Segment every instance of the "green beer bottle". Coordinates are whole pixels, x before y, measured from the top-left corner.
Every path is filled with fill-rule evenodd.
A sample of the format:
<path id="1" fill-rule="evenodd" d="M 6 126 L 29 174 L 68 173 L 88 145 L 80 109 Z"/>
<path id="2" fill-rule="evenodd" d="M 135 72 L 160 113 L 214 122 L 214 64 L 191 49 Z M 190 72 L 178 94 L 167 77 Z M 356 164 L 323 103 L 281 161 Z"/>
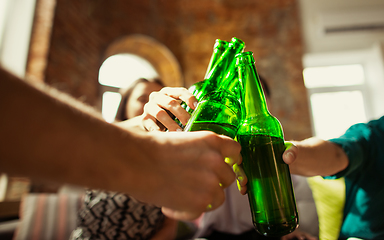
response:
<path id="1" fill-rule="evenodd" d="M 233 37 L 225 50 L 209 72 L 206 74 L 206 78 L 200 88 L 196 92 L 195 96 L 199 101 L 208 93 L 218 90 L 222 84 L 223 79 L 226 79 L 226 75 L 227 77 L 229 69 L 234 66 L 236 62 L 235 59 L 236 54 L 242 52 L 246 44 L 239 38 Z"/>
<path id="2" fill-rule="evenodd" d="M 229 42 L 220 39 L 216 39 L 214 46 L 212 55 L 211 56 L 210 61 L 208 65 L 204 79 L 207 79 L 208 76 L 210 72 L 215 65 L 218 61 L 225 50 L 228 48 Z M 188 89 L 192 94 L 196 96 L 204 83 L 205 80 L 204 80 L 197 82 L 190 86 Z M 183 101 L 182 106 L 182 107 L 188 111 L 189 113 L 193 112 L 192 108 L 191 110 Z"/>
<path id="3" fill-rule="evenodd" d="M 231 68 L 234 69 L 235 63 L 235 55 L 243 51 L 245 46 L 244 42 L 240 39 L 233 37 L 229 43 L 221 40 L 217 40 L 215 46 L 214 51 L 209 65 L 213 65 L 212 67 L 208 67 L 206 75 L 206 79 L 195 84 L 189 90 L 194 94 L 198 101 L 201 101 L 204 96 L 209 93 L 217 90 L 221 85 L 223 79 L 227 76 Z M 182 105 L 190 114 L 194 111 L 188 107 L 183 102 Z M 178 119 L 174 119 L 182 128 L 184 128 Z M 219 54 L 224 51 L 221 55 Z"/>
<path id="4" fill-rule="evenodd" d="M 213 52 L 211 56 L 210 61 L 208 65 L 204 79 L 206 79 L 207 78 L 209 73 L 218 61 L 221 56 L 228 47 L 229 43 L 230 42 L 226 41 L 220 39 L 216 39 L 213 49 Z"/>
<path id="5" fill-rule="evenodd" d="M 238 79 L 236 73 L 236 62 L 234 57 L 226 63 L 228 67 L 226 71 L 222 73 L 222 79 L 219 86 L 216 89 L 205 94 L 200 101 L 187 124 L 184 130 L 188 131 L 209 130 L 213 132 L 235 138 L 239 126 L 241 121 L 241 109 L 240 98 L 235 88 L 237 85 Z"/>
<path id="6" fill-rule="evenodd" d="M 239 78 L 242 85 L 242 96 L 243 118 L 236 137 L 242 148 L 241 152 L 243 160 L 242 164 L 246 175 L 248 178 L 248 196 L 254 225 L 257 231 L 263 235 L 276 237 L 285 235 L 295 230 L 298 225 L 298 216 L 289 168 L 287 164 L 282 160 L 282 156 L 285 149 L 283 133 L 280 122 L 268 111 L 265 98 L 256 69 L 252 51 L 236 55 Z"/>
<path id="7" fill-rule="evenodd" d="M 185 131 L 190 131 L 209 130 L 219 134 L 228 136 L 232 138 L 235 138 L 238 129 L 241 122 L 241 105 L 239 101 L 238 97 L 231 92 L 223 89 L 219 89 L 218 91 L 214 91 L 204 96 L 197 106 L 195 110 L 192 114 L 184 130 Z"/>
<path id="8" fill-rule="evenodd" d="M 205 74 L 204 79 L 207 79 L 209 74 L 209 73 L 218 61 L 223 53 L 228 47 L 229 43 L 230 42 L 219 39 L 216 39 L 213 49 L 213 50 L 207 69 Z M 188 90 L 190 90 L 193 94 L 196 89 L 198 90 L 204 81 L 205 80 L 202 80 L 192 85 Z"/>

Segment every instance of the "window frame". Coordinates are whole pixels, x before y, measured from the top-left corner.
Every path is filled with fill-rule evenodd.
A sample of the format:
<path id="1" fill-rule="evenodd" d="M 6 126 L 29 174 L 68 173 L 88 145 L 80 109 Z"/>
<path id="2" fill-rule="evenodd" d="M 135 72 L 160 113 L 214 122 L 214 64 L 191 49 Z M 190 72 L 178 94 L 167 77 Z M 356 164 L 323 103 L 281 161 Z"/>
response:
<path id="1" fill-rule="evenodd" d="M 363 49 L 322 53 L 317 53 L 305 54 L 303 57 L 303 68 L 335 66 L 358 64 L 362 66 L 364 73 L 364 82 L 358 85 L 338 86 L 321 87 L 311 88 L 306 87 L 307 91 L 307 99 L 309 108 L 312 132 L 313 136 L 316 135 L 313 112 L 311 101 L 311 97 L 313 94 L 324 93 L 328 93 L 348 91 L 359 91 L 362 93 L 365 112 L 367 120 L 375 119 L 384 114 L 384 108 L 377 108 L 378 105 L 382 105 L 379 94 L 373 90 L 377 87 L 384 86 L 384 80 L 382 85 L 377 85 L 378 80 L 376 79 L 383 75 L 383 47 L 379 44 L 375 44 L 369 48 Z"/>

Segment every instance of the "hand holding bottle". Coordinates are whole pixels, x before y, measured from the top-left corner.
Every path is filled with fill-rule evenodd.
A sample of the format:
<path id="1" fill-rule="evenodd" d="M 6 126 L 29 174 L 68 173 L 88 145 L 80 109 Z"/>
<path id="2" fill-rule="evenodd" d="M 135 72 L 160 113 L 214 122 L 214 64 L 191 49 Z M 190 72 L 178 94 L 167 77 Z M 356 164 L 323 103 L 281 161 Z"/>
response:
<path id="1" fill-rule="evenodd" d="M 188 104 L 194 110 L 198 102 L 192 93 L 185 88 L 177 87 L 167 87 L 162 89 L 162 90 L 151 95 L 149 101 L 144 108 L 144 112 L 142 116 L 142 123 L 145 128 L 150 131 L 159 131 L 164 130 L 164 127 L 171 131 L 181 130 L 180 126 L 174 122 L 176 121 L 170 116 L 173 115 L 183 120 L 184 124 L 187 122 L 190 117 L 189 113 L 184 109 L 179 107 L 178 100 L 182 100 Z M 242 195 L 246 194 L 246 190 L 247 178 L 243 170 L 234 162 L 227 159 L 226 161 L 230 166 L 234 165 L 233 169 L 236 175 L 238 182 L 239 190 Z"/>
<path id="2" fill-rule="evenodd" d="M 291 174 L 295 174 L 308 177 L 315 176 L 326 176 L 333 175 L 347 168 L 349 161 L 347 155 L 340 146 L 332 142 L 314 137 L 312 137 L 301 141 L 296 141 L 286 142 L 286 150 L 283 155 L 283 160 L 290 165 Z M 287 143 L 291 144 L 287 147 Z"/>
<path id="3" fill-rule="evenodd" d="M 196 109 L 197 101 L 194 95 L 185 88 L 179 87 L 166 87 L 158 92 L 153 92 L 150 96 L 149 102 L 144 106 L 144 112 L 142 116 L 142 123 L 145 129 L 149 131 L 161 131 L 166 128 L 170 131 L 182 131 L 181 127 L 174 121 L 173 116 L 179 119 L 183 123 L 181 124 L 186 124 L 190 117 L 190 115 L 180 104 L 181 101 L 184 101 L 192 109 Z"/>
<path id="4" fill-rule="evenodd" d="M 283 154 L 283 160 L 286 164 L 290 165 L 290 168 L 291 172 L 297 171 L 294 165 L 292 169 L 292 165 L 296 160 L 298 153 L 298 148 L 296 145 L 289 141 L 285 141 L 284 143 L 286 148 Z M 246 176 L 242 167 L 236 164 L 234 164 L 233 168 L 237 178 L 239 190 L 244 196 L 247 192 L 247 188 L 246 184 L 248 180 L 247 179 L 242 177 Z"/>
<path id="5" fill-rule="evenodd" d="M 151 132 L 150 134 L 155 144 L 143 146 L 142 152 L 151 163 L 150 164 L 143 161 L 137 162 L 137 165 L 150 166 L 155 169 L 158 174 L 145 174 L 136 180 L 145 180 L 151 188 L 139 191 L 136 195 L 138 199 L 149 202 L 153 201 L 153 199 L 147 199 L 148 195 L 155 195 L 159 197 L 155 201 L 165 207 L 163 209 L 164 214 L 172 218 L 188 220 L 196 218 L 203 212 L 207 210 L 212 210 L 220 206 L 224 201 L 225 197 L 224 192 L 224 188 L 228 187 L 235 179 L 235 175 L 230 167 L 223 159 L 229 158 L 231 163 L 241 164 L 240 149 L 240 144 L 225 136 L 221 136 L 207 131 L 205 131 L 191 133 L 179 132 L 171 132 L 167 133 L 157 132 Z M 169 202 L 170 196 L 174 196 L 172 202 Z M 209 209 L 206 208 L 210 205 Z"/>

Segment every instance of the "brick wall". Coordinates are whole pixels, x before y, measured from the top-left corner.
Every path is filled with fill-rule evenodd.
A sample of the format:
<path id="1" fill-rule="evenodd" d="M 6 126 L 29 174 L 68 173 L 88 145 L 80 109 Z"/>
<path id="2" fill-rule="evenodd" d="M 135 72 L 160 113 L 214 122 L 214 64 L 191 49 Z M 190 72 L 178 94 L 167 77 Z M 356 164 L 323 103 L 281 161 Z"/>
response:
<path id="1" fill-rule="evenodd" d="M 268 80 L 272 93 L 270 104 L 270 111 L 282 122 L 287 139 L 300 139 L 310 136 L 311 132 L 306 92 L 303 84 L 301 59 L 303 50 L 299 19 L 298 4 L 296 0 L 166 0 L 57 0 L 44 77 L 46 82 L 92 105 L 96 105 L 99 97 L 97 78 L 103 55 L 109 44 L 122 37 L 132 34 L 142 34 L 152 37 L 169 48 L 179 61 L 184 77 L 184 82 L 187 87 L 203 78 L 212 50 L 215 39 L 229 40 L 234 36 L 246 41 L 246 51 L 253 51 L 258 71 Z M 38 55 L 36 49 L 29 58 L 33 60 L 33 54 Z"/>

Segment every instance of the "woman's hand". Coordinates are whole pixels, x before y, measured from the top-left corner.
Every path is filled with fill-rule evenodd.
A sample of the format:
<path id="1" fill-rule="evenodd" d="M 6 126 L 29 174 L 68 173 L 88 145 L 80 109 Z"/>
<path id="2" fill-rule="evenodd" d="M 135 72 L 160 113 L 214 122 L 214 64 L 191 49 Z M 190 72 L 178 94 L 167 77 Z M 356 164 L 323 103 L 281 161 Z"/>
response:
<path id="1" fill-rule="evenodd" d="M 187 123 L 190 117 L 190 115 L 186 110 L 182 108 L 181 103 L 183 100 L 191 109 L 195 109 L 197 102 L 196 98 L 186 88 L 176 87 L 166 87 L 157 92 L 151 92 L 149 101 L 144 107 L 144 112 L 142 115 L 142 123 L 144 128 L 149 131 L 162 131 L 166 129 L 170 131 L 182 131 L 181 127 L 174 121 L 174 117 L 178 118 L 183 125 Z"/>

